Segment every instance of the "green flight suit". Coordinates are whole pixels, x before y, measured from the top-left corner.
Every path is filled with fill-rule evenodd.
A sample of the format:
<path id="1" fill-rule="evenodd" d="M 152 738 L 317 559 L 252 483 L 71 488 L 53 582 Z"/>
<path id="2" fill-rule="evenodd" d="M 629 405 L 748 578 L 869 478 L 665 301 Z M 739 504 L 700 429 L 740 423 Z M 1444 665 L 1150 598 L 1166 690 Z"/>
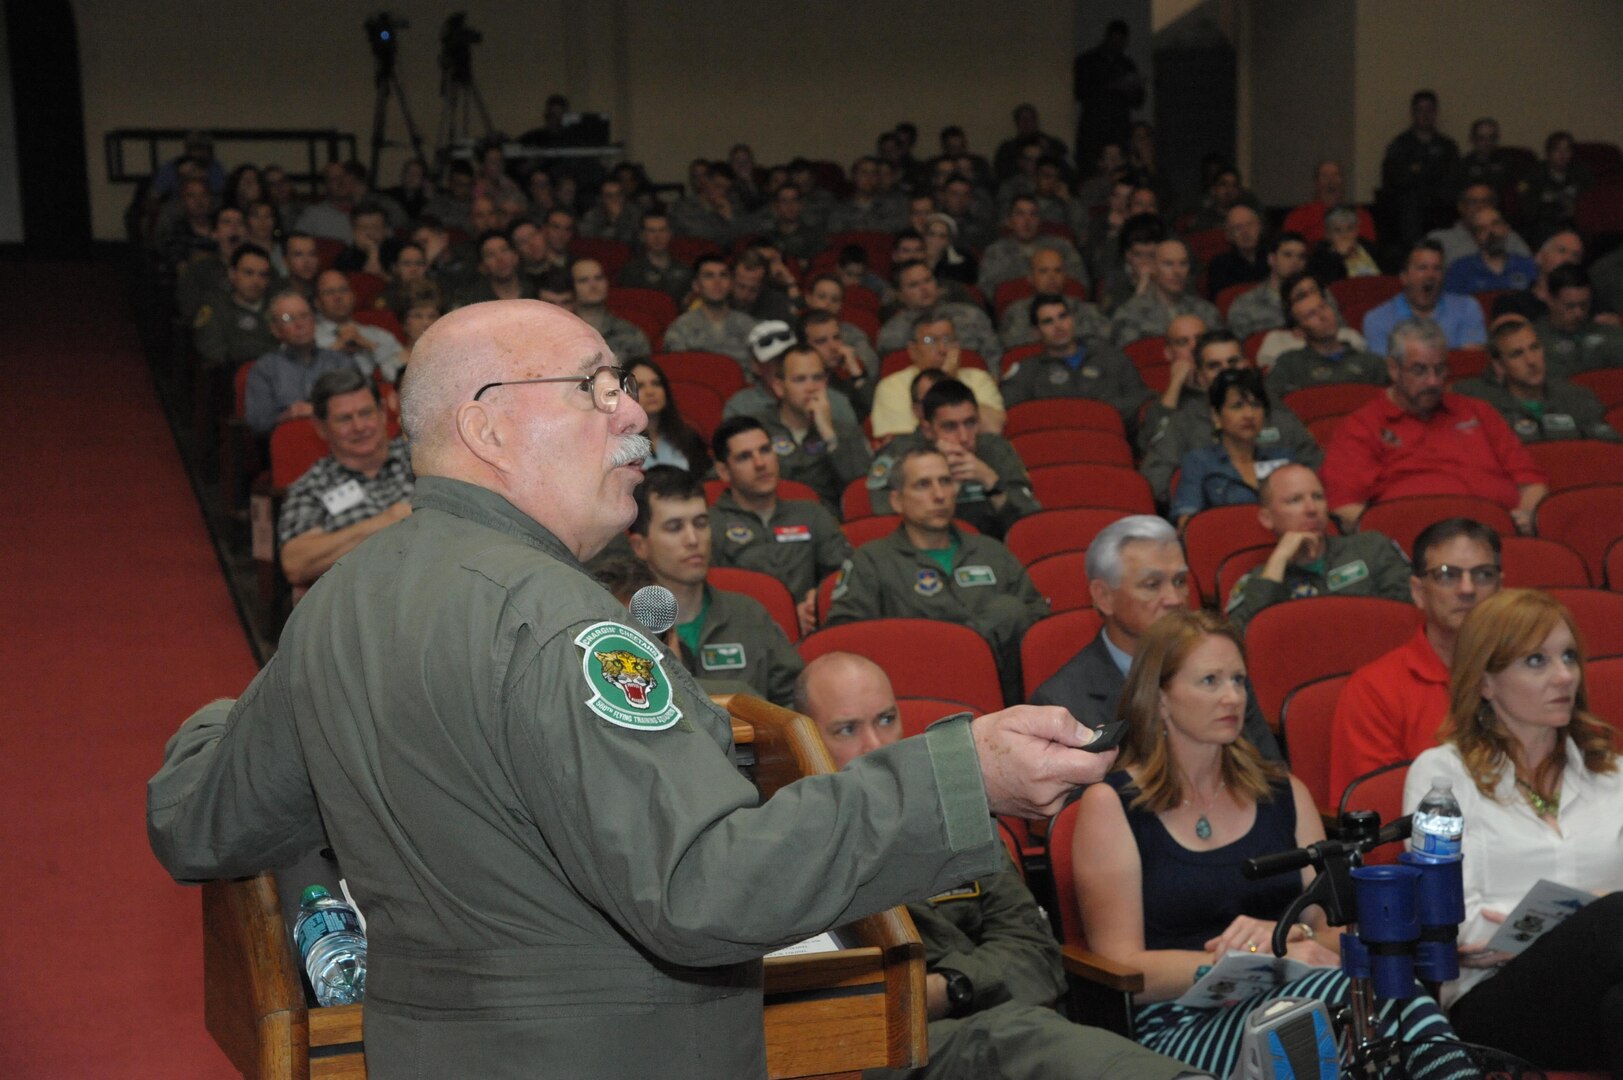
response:
<path id="1" fill-rule="evenodd" d="M 1257 613 L 1269 606 L 1291 600 L 1324 595 L 1367 596 L 1410 602 L 1411 564 L 1391 539 L 1376 531 L 1366 531 L 1347 536 L 1326 535 L 1323 559 L 1307 565 L 1289 563 L 1281 583 L 1262 579 L 1260 566 L 1248 572 L 1236 583 L 1228 599 L 1225 614 L 1241 631 Z"/>
<path id="2" fill-rule="evenodd" d="M 834 592 L 826 626 L 875 618 L 927 618 L 969 626 L 989 642 L 997 664 L 1006 702 L 1022 699 L 1019 646 L 1022 636 L 1032 623 L 1049 614 L 1049 603 L 1037 590 L 1018 561 L 998 540 L 950 529 L 958 548 L 947 571 L 909 540 L 905 526 L 899 525 L 893 534 L 858 547 Z"/>
<path id="3" fill-rule="evenodd" d="M 797 603 L 829 573 L 836 572 L 853 551 L 837 521 L 822 504 L 801 499 L 791 500 L 779 499 L 766 521 L 740 506 L 729 488 L 710 508 L 709 516 L 712 535 L 712 566 L 734 567 L 765 572 L 783 582 Z"/>
<path id="4" fill-rule="evenodd" d="M 1531 402 L 1516 397 L 1501 383 L 1486 375 L 1461 381 L 1452 388 L 1457 392 L 1484 400 L 1496 409 L 1523 443 L 1581 439 L 1620 441 L 1620 435 L 1605 420 L 1605 407 L 1591 391 L 1555 375 L 1547 375 L 1542 400 Z"/>
<path id="5" fill-rule="evenodd" d="M 927 1028 L 930 1064 L 915 1070 L 876 1069 L 865 1072 L 863 1080 L 984 1080 L 993 1076 L 1007 1080 L 1169 1080 L 1182 1074 L 1187 1066 L 1102 1029 L 1073 1023 L 1054 1010 L 1067 987 L 1059 950 L 1046 917 L 1007 856 L 1004 870 L 907 907 L 924 946 L 926 971 L 951 970 L 968 977 L 975 991 L 964 1015 L 931 1021 Z"/>
<path id="6" fill-rule="evenodd" d="M 1211 441 L 1214 429 L 1209 400 L 1204 392 L 1185 389 L 1176 410 L 1168 410 L 1158 401 L 1151 405 L 1139 434 L 1143 454 L 1139 470 L 1149 482 L 1156 499 L 1164 504 L 1170 500 L 1170 480 L 1188 452 Z M 1290 451 L 1293 460 L 1317 471 L 1323 465 L 1324 451 L 1294 413 L 1278 402 L 1274 402 L 1258 438 L 1258 448 L 1280 448 Z"/>
<path id="7" fill-rule="evenodd" d="M 1387 384 L 1387 365 L 1384 359 L 1368 352 L 1343 346 L 1340 354 L 1334 359 L 1326 358 L 1313 349 L 1306 346 L 1281 354 L 1265 377 L 1265 387 L 1275 407 L 1282 404 L 1285 394 L 1307 387 L 1345 383 L 1366 383 L 1383 386 Z"/>
<path id="8" fill-rule="evenodd" d="M 270 329 L 268 321 L 268 301 L 262 301 L 257 309 L 243 306 L 228 292 L 210 294 L 193 315 L 193 344 L 199 356 L 209 365 L 223 365 L 234 369 L 278 348 L 280 344 Z"/>
<path id="9" fill-rule="evenodd" d="M 1079 397 L 1102 401 L 1118 409 L 1129 431 L 1136 426 L 1140 408 L 1153 397 L 1133 363 L 1121 350 L 1104 339 L 1088 337 L 1082 343 L 1086 350 L 1078 368 L 1074 370 L 1062 359 L 1043 353 L 1022 360 L 1006 373 L 999 389 L 1008 408 L 1026 401 L 1054 398 Z"/>
<path id="10" fill-rule="evenodd" d="M 148 790 L 148 836 L 162 865 L 180 881 L 237 877 L 288 864 L 329 840 L 370 927 L 365 1047 L 371 1080 L 434 1077 L 706 1080 L 764 1076 L 761 955 L 820 931 L 995 871 L 1002 863 L 967 722 L 955 718 L 834 773 L 804 778 L 765 803 L 730 760 L 730 724 L 679 664 L 630 626 L 626 613 L 550 532 L 495 493 L 443 477 L 419 478 L 411 514 L 337 562 L 294 610 L 275 656 L 238 700 L 204 707 L 171 740 Z"/>
<path id="11" fill-rule="evenodd" d="M 805 664 L 780 627 L 761 604 L 750 596 L 706 586 L 707 605 L 695 650 L 682 643 L 682 663 L 688 671 L 701 680 L 725 680 L 745 684 L 757 696 L 788 708 L 792 702 L 794 682 Z"/>
<path id="12" fill-rule="evenodd" d="M 1546 316 L 1535 323 L 1535 329 L 1545 348 L 1548 374 L 1565 378 L 1586 371 L 1604 368 L 1623 367 L 1623 329 L 1591 321 L 1570 334 L 1558 331 L 1550 325 Z"/>
<path id="13" fill-rule="evenodd" d="M 984 534 L 1001 539 L 1016 520 L 1043 509 L 1032 492 L 1028 470 L 1010 442 L 1000 436 L 982 432 L 977 437 L 974 454 L 997 473 L 998 485 L 1005 498 L 1002 508 L 995 508 L 984 486 L 977 481 L 961 484 L 958 492 L 956 517 L 968 522 Z M 871 508 L 876 515 L 890 515 L 895 513 L 890 504 L 889 476 L 895 465 L 908 450 L 932 445 L 920 430 L 892 439 L 874 458 L 867 480 Z"/>
<path id="14" fill-rule="evenodd" d="M 772 448 L 778 456 L 781 479 L 798 481 L 812 487 L 830 510 L 838 517 L 845 486 L 868 472 L 872 456 L 865 436 L 860 428 L 835 421 L 835 444 L 832 451 L 814 427 L 798 439 L 774 412 L 757 414 L 771 439 Z"/>

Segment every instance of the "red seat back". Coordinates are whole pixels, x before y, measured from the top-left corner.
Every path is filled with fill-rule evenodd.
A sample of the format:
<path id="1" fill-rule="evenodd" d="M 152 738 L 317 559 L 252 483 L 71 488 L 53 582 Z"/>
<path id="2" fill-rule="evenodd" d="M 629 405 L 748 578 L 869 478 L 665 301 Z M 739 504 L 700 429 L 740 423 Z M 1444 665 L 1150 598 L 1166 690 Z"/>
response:
<path id="1" fill-rule="evenodd" d="M 1028 702 L 1036 690 L 1097 636 L 1103 624 L 1102 617 L 1090 607 L 1074 609 L 1045 617 L 1028 628 L 1021 642 L 1022 671 L 1025 696 Z"/>
<path id="2" fill-rule="evenodd" d="M 1228 599 L 1238 581 L 1248 572 L 1264 564 L 1277 546 L 1271 543 L 1241 549 L 1226 556 L 1218 566 L 1216 580 L 1216 605 L 1219 610 L 1226 610 Z"/>
<path id="3" fill-rule="evenodd" d="M 1125 515 L 1124 511 L 1111 508 L 1086 507 L 1044 510 L 1020 519 L 1011 526 L 1004 543 L 1020 562 L 1029 568 L 1037 560 L 1065 551 L 1085 551 L 1100 531 Z"/>
<path id="4" fill-rule="evenodd" d="M 881 299 L 874 291 L 864 286 L 847 284 L 844 288 L 843 295 L 844 307 L 856 307 L 877 317 L 881 304 Z M 841 318 L 846 317 L 842 309 Z"/>
<path id="5" fill-rule="evenodd" d="M 1365 317 L 1369 311 L 1390 299 L 1401 291 L 1402 285 L 1398 277 L 1389 275 L 1350 277 L 1331 284 L 1330 291 L 1336 302 L 1346 325 L 1355 329 L 1361 329 Z"/>
<path id="6" fill-rule="evenodd" d="M 1421 615 L 1411 604 L 1371 597 L 1322 596 L 1294 600 L 1267 607 L 1252 618 L 1245 632 L 1250 679 L 1261 709 L 1271 725 L 1277 726 L 1281 707 L 1290 690 L 1326 675 L 1349 672 L 1405 643 L 1414 633 Z"/>
<path id="7" fill-rule="evenodd" d="M 367 272 L 347 272 L 345 276 L 353 293 L 356 313 L 374 307 L 378 298 L 389 284 L 386 278 Z"/>
<path id="8" fill-rule="evenodd" d="M 1241 295 L 1258 287 L 1261 283 L 1257 281 L 1247 281 L 1228 286 L 1219 292 L 1213 300 L 1221 315 L 1226 319 L 1233 302 Z"/>
<path id="9" fill-rule="evenodd" d="M 851 230 L 830 235 L 827 240 L 827 250 L 837 253 L 843 247 L 854 244 L 862 246 L 867 255 L 869 269 L 882 278 L 889 279 L 891 271 L 891 251 L 894 244 L 894 236 L 889 232 L 870 230 Z"/>
<path id="10" fill-rule="evenodd" d="M 1448 350 L 1447 358 L 1451 382 L 1481 376 L 1488 369 L 1488 354 L 1484 348 L 1457 348 Z"/>
<path id="11" fill-rule="evenodd" d="M 1501 539 L 1501 560 L 1505 586 L 1517 588 L 1584 588 L 1601 583 L 1591 581 L 1589 570 L 1582 557 L 1568 545 L 1546 538 L 1505 535 Z"/>
<path id="12" fill-rule="evenodd" d="M 628 311 L 641 311 L 658 319 L 661 335 L 664 328 L 678 316 L 679 311 L 676 303 L 670 295 L 661 290 L 617 285 L 610 289 L 605 302 L 611 312 L 629 320 Z"/>
<path id="13" fill-rule="evenodd" d="M 725 400 L 746 386 L 745 374 L 736 360 L 722 354 L 702 351 L 685 351 L 661 354 L 654 358 L 670 379 L 707 383 Z"/>
<path id="14" fill-rule="evenodd" d="M 1036 560 L 1026 567 L 1028 575 L 1040 594 L 1049 600 L 1051 612 L 1055 613 L 1091 607 L 1092 603 L 1085 567 L 1085 551 L 1072 550 L 1059 552 Z"/>
<path id="15" fill-rule="evenodd" d="M 1588 485 L 1613 482 L 1623 475 L 1623 444 L 1591 439 L 1534 443 L 1525 447 L 1535 464 L 1545 472 L 1552 492 Z"/>
<path id="16" fill-rule="evenodd" d="M 723 418 L 725 404 L 721 396 L 714 387 L 707 383 L 673 378 L 667 388 L 672 401 L 676 403 L 684 420 L 707 442 Z"/>
<path id="17" fill-rule="evenodd" d="M 820 497 L 814 489 L 802 482 L 781 478 L 777 490 L 777 497 L 781 500 L 819 501 Z M 707 503 L 713 504 L 727 487 L 726 483 L 718 479 L 711 479 L 704 482 L 704 486 Z"/>
<path id="18" fill-rule="evenodd" d="M 932 697 L 898 697 L 897 702 L 903 737 L 909 737 L 921 734 L 932 724 L 945 717 L 966 711 L 979 714 L 977 710 L 962 702 Z"/>
<path id="19" fill-rule="evenodd" d="M 1240 550 L 1276 543 L 1276 537 L 1259 523 L 1256 505 L 1232 505 L 1205 509 L 1194 515 L 1186 525 L 1183 538 L 1185 553 L 1193 581 L 1192 586 L 1208 605 L 1220 606 L 1217 581 L 1219 567 L 1225 558 Z"/>
<path id="20" fill-rule="evenodd" d="M 1009 440 L 1028 469 L 1052 464 L 1085 463 L 1108 464 L 1131 468 L 1133 464 L 1131 448 L 1124 437 L 1102 431 L 1074 428 L 1070 429 L 1049 429 L 1024 433 Z"/>
<path id="21" fill-rule="evenodd" d="M 1606 587 L 1614 591 L 1623 592 L 1623 536 L 1609 543 L 1603 558 L 1603 579 Z"/>
<path id="22" fill-rule="evenodd" d="M 368 307 L 363 309 L 359 308 L 353 313 L 353 319 L 358 324 L 374 326 L 389 331 L 401 344 L 405 344 L 405 332 L 395 313 L 387 308 Z"/>
<path id="23" fill-rule="evenodd" d="M 1039 467 L 1029 470 L 1035 496 L 1046 507 L 1051 509 L 1074 506 L 1112 507 L 1133 513 L 1154 513 L 1154 502 L 1148 481 L 1133 469 L 1107 465 L 1081 464 L 1065 464 Z"/>
<path id="24" fill-rule="evenodd" d="M 1384 392 L 1382 387 L 1364 383 L 1339 383 L 1305 387 L 1287 393 L 1282 403 L 1297 415 L 1304 424 L 1325 416 L 1343 416 L 1353 412 L 1372 398 Z"/>
<path id="25" fill-rule="evenodd" d="M 1616 729 L 1623 725 L 1623 656 L 1592 658 L 1586 661 L 1584 673 L 1584 691 L 1590 712 L 1611 724 Z"/>
<path id="26" fill-rule="evenodd" d="M 312 466 L 329 453 L 329 447 L 317 432 L 313 419 L 297 418 L 278 424 L 270 436 L 271 483 L 274 490 L 285 490 Z"/>
<path id="27" fill-rule="evenodd" d="M 1623 594 L 1602 589 L 1557 587 L 1546 590 L 1548 594 L 1561 602 L 1570 611 L 1583 639 L 1587 655 L 1596 656 L 1623 655 Z"/>
<path id="28" fill-rule="evenodd" d="M 1293 690 L 1284 702 L 1282 724 L 1292 772 L 1308 789 L 1321 813 L 1334 814 L 1341 792 L 1330 792 L 1330 764 L 1332 723 L 1340 693 L 1350 675 L 1341 673 L 1314 680 Z"/>
<path id="29" fill-rule="evenodd" d="M 1459 517 L 1474 519 L 1503 536 L 1515 535 L 1515 524 L 1508 511 L 1493 501 L 1477 496 L 1436 495 L 1404 497 L 1373 505 L 1365 510 L 1358 523 L 1359 531 L 1378 531 L 1396 542 L 1405 553 L 1412 553 L 1414 541 L 1426 527 L 1448 518 Z"/>
<path id="30" fill-rule="evenodd" d="M 1384 826 L 1402 816 L 1403 792 L 1408 770 L 1408 761 L 1350 785 L 1345 805 L 1349 812 L 1366 810 L 1375 812 Z M 1396 863 L 1398 855 L 1407 847 L 1403 842 L 1393 842 L 1373 848 L 1365 856 L 1365 865 L 1386 865 Z M 1341 793 L 1337 793 L 1339 806 Z"/>
<path id="31" fill-rule="evenodd" d="M 712 567 L 708 573 L 707 582 L 716 588 L 749 596 L 761 603 L 783 631 L 792 644 L 800 640 L 799 622 L 794 600 L 787 587 L 779 580 L 763 572 L 733 567 Z"/>
<path id="32" fill-rule="evenodd" d="M 1125 430 L 1120 413 L 1113 407 L 1101 401 L 1084 398 L 1051 398 L 1027 401 L 1013 406 L 1007 410 L 1003 436 L 1010 439 L 1032 431 L 1071 428 L 1104 431 L 1124 436 Z"/>
<path id="33" fill-rule="evenodd" d="M 841 310 L 839 317 L 862 331 L 871 346 L 875 344 L 881 327 L 876 314 L 862 307 L 853 305 L 848 302 Z"/>
<path id="34" fill-rule="evenodd" d="M 1623 532 L 1617 513 L 1618 507 L 1623 506 L 1623 483 L 1589 485 L 1557 492 L 1545 498 L 1535 511 L 1536 535 L 1562 541 L 1580 554 L 1589 568 L 1591 581 L 1603 574 L 1607 549 Z"/>
<path id="35" fill-rule="evenodd" d="M 1570 382 L 1584 387 L 1594 393 L 1604 406 L 1609 409 L 1623 404 L 1623 368 L 1602 368 L 1579 373 L 1571 377 Z"/>
<path id="36" fill-rule="evenodd" d="M 705 255 L 719 255 L 725 257 L 727 253 L 721 246 L 710 240 L 691 236 L 677 235 L 672 238 L 670 252 L 679 261 L 690 266 L 699 258 Z"/>
<path id="37" fill-rule="evenodd" d="M 347 247 L 345 242 L 330 237 L 316 236 L 314 239 L 318 257 L 319 268 L 324 271 L 333 268 L 335 262 Z"/>
<path id="38" fill-rule="evenodd" d="M 606 276 L 612 281 L 622 267 L 632 259 L 633 253 L 631 246 L 621 241 L 608 238 L 590 237 L 575 235 L 569 246 L 569 253 L 576 258 L 590 258 L 599 262 Z"/>
<path id="39" fill-rule="evenodd" d="M 1168 363 L 1166 356 L 1166 340 L 1163 334 L 1137 339 L 1125 345 L 1122 349 L 1136 367 L 1142 370 L 1143 368 Z"/>
<path id="40" fill-rule="evenodd" d="M 1049 826 L 1048 851 L 1057 913 L 1061 930 L 1060 939 L 1062 944 L 1085 947 L 1087 943 L 1075 883 L 1072 852 L 1079 802 L 1073 801 L 1064 807 L 1054 818 Z"/>
<path id="41" fill-rule="evenodd" d="M 806 662 L 829 652 L 844 651 L 871 658 L 886 671 L 898 696 L 929 696 L 961 701 L 982 712 L 994 712 L 1003 708 L 999 677 L 991 649 L 979 634 L 965 626 L 938 620 L 907 618 L 883 618 L 823 628 L 800 641 L 798 649 Z"/>

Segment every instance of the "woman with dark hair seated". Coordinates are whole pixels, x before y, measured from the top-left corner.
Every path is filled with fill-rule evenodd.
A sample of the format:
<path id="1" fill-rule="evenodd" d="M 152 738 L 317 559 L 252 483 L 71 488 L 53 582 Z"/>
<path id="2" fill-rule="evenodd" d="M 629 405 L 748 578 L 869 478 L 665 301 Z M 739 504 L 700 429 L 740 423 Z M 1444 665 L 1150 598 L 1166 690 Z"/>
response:
<path id="1" fill-rule="evenodd" d="M 1461 977 L 1443 987 L 1442 998 L 1463 1038 L 1505 1050 L 1545 1067 L 1573 1070 L 1605 1069 L 1623 1076 L 1623 892 L 1623 826 L 1623 781 L 1610 726 L 1589 712 L 1584 685 L 1584 649 L 1569 611 L 1545 593 L 1521 589 L 1503 591 L 1479 603 L 1464 623 L 1455 648 L 1444 745 L 1422 752 L 1409 768 L 1403 797 L 1406 812 L 1417 806 L 1436 778 L 1448 778 L 1464 813 L 1463 870 L 1467 919 L 1460 931 Z M 1500 924 L 1540 879 L 1602 895 L 1512 957 L 1486 949 Z"/>
<path id="2" fill-rule="evenodd" d="M 1234 1067 L 1245 1019 L 1255 1007 L 1282 997 L 1318 998 L 1335 1008 L 1347 1001 L 1349 982 L 1339 968 L 1338 938 L 1326 925 L 1322 911 L 1312 907 L 1289 931 L 1287 956 L 1321 969 L 1227 1008 L 1193 1008 L 1175 1003 L 1204 971 L 1232 951 L 1268 953 L 1277 919 L 1314 876 L 1311 870 L 1252 881 L 1241 874 L 1247 858 L 1306 846 L 1326 836 L 1306 786 L 1260 755 L 1240 733 L 1246 706 L 1246 668 L 1241 642 L 1231 625 L 1215 613 L 1179 610 L 1161 616 L 1142 636 L 1117 707 L 1131 722 L 1115 772 L 1081 796 L 1073 842 L 1076 888 L 1090 948 L 1104 956 L 1142 971 L 1146 986 L 1134 1001 L 1138 1042 L 1222 1077 Z M 1382 1033 L 1413 1042 L 1454 1038 L 1440 1009 L 1417 989 L 1415 999 L 1381 1004 L 1378 1014 Z M 1407 1054 L 1409 1076 L 1428 1080 L 1479 1075 L 1454 1046 L 1432 1042 Z"/>
<path id="3" fill-rule="evenodd" d="M 1261 373 L 1253 368 L 1236 368 L 1219 372 L 1208 390 L 1214 428 L 1214 441 L 1189 451 L 1182 461 L 1179 483 L 1171 501 L 1170 516 L 1181 528 L 1192 515 L 1209 507 L 1259 502 L 1258 486 L 1271 471 L 1294 460 L 1291 450 L 1276 446 L 1259 446 L 1258 441 L 1269 415 L 1270 404 Z"/>
<path id="4" fill-rule="evenodd" d="M 638 401 L 649 418 L 645 434 L 654 446 L 648 464 L 667 464 L 686 469 L 696 477 L 703 478 L 710 468 L 710 456 L 703 439 L 682 417 L 678 405 L 669 391 L 663 370 L 651 360 L 634 361 L 630 366 L 638 384 Z"/>

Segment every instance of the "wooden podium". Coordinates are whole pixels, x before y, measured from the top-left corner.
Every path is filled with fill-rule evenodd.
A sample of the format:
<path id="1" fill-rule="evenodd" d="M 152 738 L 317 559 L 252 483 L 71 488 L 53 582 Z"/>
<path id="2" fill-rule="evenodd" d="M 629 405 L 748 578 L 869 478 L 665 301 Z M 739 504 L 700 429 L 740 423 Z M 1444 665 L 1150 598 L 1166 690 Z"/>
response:
<path id="1" fill-rule="evenodd" d="M 205 1024 L 234 1066 L 249 1080 L 360 1080 L 367 1075 L 362 1050 L 364 1006 L 320 1007 L 308 1005 L 274 876 L 268 873 L 249 879 L 203 885 Z M 843 928 L 842 935 L 862 944 L 838 952 L 766 959 L 764 1022 L 769 1076 L 774 1080 L 808 1077 L 856 1077 L 865 1067 L 912 1067 L 926 1062 L 923 949 L 909 915 L 896 907 Z M 811 720 L 747 695 L 727 695 L 714 699 L 732 715 L 735 743 L 764 800 L 799 776 L 832 770 L 832 763 Z"/>

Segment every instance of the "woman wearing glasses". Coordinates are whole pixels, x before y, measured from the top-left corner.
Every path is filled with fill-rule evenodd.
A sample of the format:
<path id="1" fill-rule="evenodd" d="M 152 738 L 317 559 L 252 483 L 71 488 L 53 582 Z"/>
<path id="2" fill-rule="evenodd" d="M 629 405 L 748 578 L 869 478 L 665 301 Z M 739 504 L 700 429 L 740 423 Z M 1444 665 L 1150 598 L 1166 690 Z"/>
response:
<path id="1" fill-rule="evenodd" d="M 1240 872 L 1245 859 L 1316 843 L 1326 835 L 1306 786 L 1266 759 L 1241 735 L 1247 692 L 1245 655 L 1234 627 L 1213 613 L 1178 610 L 1158 619 L 1143 636 L 1121 695 L 1118 714 L 1131 722 L 1114 774 L 1082 794 L 1073 843 L 1076 887 L 1089 945 L 1099 954 L 1142 971 L 1146 988 L 1135 996 L 1137 1038 L 1143 1045 L 1222 1077 L 1234 1067 L 1245 1019 L 1255 1007 L 1283 996 L 1319 998 L 1335 1006 L 1346 1002 L 1349 983 L 1339 968 L 1338 939 L 1315 906 L 1289 931 L 1287 955 L 1320 970 L 1229 1007 L 1199 1008 L 1176 1003 L 1201 975 L 1230 952 L 1267 952 L 1279 916 L 1312 878 L 1312 870 L 1251 881 Z M 1414 999 L 1382 1004 L 1379 1014 L 1382 1032 L 1411 1042 L 1453 1038 L 1436 1002 L 1418 993 Z M 1474 1076 L 1454 1049 L 1432 1047 L 1408 1055 L 1409 1075 L 1419 1078 Z"/>
<path id="2" fill-rule="evenodd" d="M 1583 644 L 1569 612 L 1555 599 L 1535 590 L 1507 590 L 1481 602 L 1466 620 L 1456 644 L 1444 745 L 1421 753 L 1409 768 L 1403 797 L 1406 812 L 1418 805 L 1435 778 L 1449 778 L 1464 813 L 1463 866 L 1467 918 L 1460 931 L 1462 975 L 1442 990 L 1461 1037 L 1509 1051 L 1546 1068 L 1607 1070 L 1623 1075 L 1623 892 L 1623 831 L 1623 783 L 1610 726 L 1589 712 L 1585 693 Z M 1513 955 L 1488 950 L 1489 942 L 1528 890 L 1542 878 L 1602 896 Z"/>

